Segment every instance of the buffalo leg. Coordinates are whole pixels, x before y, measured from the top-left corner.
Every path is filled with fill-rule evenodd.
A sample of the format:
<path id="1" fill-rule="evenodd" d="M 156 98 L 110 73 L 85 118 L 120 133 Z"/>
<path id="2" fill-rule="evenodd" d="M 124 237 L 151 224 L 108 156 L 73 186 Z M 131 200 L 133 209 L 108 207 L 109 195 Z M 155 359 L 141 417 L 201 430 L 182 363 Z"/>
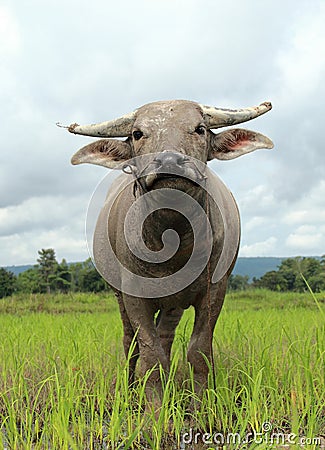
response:
<path id="1" fill-rule="evenodd" d="M 170 361 L 170 357 L 172 344 L 174 339 L 175 333 L 176 328 L 181 318 L 183 313 L 183 309 L 177 307 L 170 309 L 162 309 L 159 316 L 159 321 L 157 325 L 157 331 L 159 335 L 160 341 L 168 361 Z"/>
<path id="2" fill-rule="evenodd" d="M 117 296 L 123 327 L 124 333 L 123 339 L 123 343 L 125 355 L 128 360 L 129 357 L 129 384 L 132 384 L 134 382 L 136 365 L 139 355 L 139 346 L 137 341 L 134 349 L 132 355 L 130 355 L 131 344 L 135 337 L 135 333 L 127 314 L 121 294 L 117 292 L 116 296 Z"/>
<path id="3" fill-rule="evenodd" d="M 205 360 L 204 355 L 211 365 L 213 360 L 212 353 L 212 345 L 214 328 L 222 307 L 226 291 L 227 281 L 225 278 L 216 285 L 210 285 L 210 292 L 194 305 L 195 309 L 195 321 L 191 338 L 188 350 L 188 360 L 192 366 L 194 371 L 194 379 L 196 383 L 196 388 L 199 392 L 207 383 L 209 368 Z"/>
<path id="4" fill-rule="evenodd" d="M 155 367 L 160 363 L 164 370 L 168 370 L 169 364 L 163 348 L 155 325 L 154 318 L 157 308 L 154 301 L 151 299 L 144 299 L 132 297 L 133 296 L 123 295 L 123 301 L 127 315 L 131 324 L 132 328 L 137 334 L 137 339 L 139 347 L 140 361 L 140 374 L 143 376 L 149 371 Z M 159 374 L 159 370 L 153 370 L 149 377 L 148 384 L 153 386 L 157 385 L 158 387 L 160 378 Z"/>
<path id="5" fill-rule="evenodd" d="M 154 318 L 158 308 L 153 299 L 142 299 L 124 295 L 124 302 L 125 308 L 133 329 L 137 332 L 137 340 L 139 345 L 140 363 L 140 376 L 145 376 L 149 372 L 146 384 L 146 395 L 148 402 L 145 409 L 149 411 L 154 411 L 155 415 L 159 415 L 159 411 L 161 407 L 162 387 L 160 376 L 159 363 L 165 372 L 169 370 L 169 363 L 157 332 L 156 326 Z"/>

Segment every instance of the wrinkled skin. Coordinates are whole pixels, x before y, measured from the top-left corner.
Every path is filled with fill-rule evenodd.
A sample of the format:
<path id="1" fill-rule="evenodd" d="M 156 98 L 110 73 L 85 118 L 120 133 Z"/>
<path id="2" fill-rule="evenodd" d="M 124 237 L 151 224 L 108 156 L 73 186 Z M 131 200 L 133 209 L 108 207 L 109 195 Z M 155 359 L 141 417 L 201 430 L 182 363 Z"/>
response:
<path id="1" fill-rule="evenodd" d="M 159 362 L 167 371 L 169 366 L 170 352 L 176 327 L 185 309 L 192 305 L 195 309 L 196 318 L 188 353 L 188 359 L 192 363 L 198 385 L 203 386 L 206 381 L 207 369 L 202 353 L 210 357 L 213 330 L 223 302 L 226 288 L 226 283 L 235 262 L 234 258 L 226 274 L 218 284 L 209 283 L 210 276 L 214 270 L 221 252 L 223 240 L 223 224 L 218 207 L 210 200 L 210 217 L 213 233 L 213 248 L 209 266 L 210 275 L 207 269 L 189 287 L 174 295 L 151 299 L 134 297 L 123 293 L 118 293 L 119 305 L 124 328 L 124 348 L 127 355 L 136 330 L 138 346 L 134 354 L 141 356 L 141 375 Z M 107 227 L 107 212 L 111 205 L 109 196 L 99 217 L 94 238 L 94 255 L 97 267 L 105 277 L 117 269 L 112 265 L 110 255 L 105 253 L 107 228 L 114 253 L 119 255 L 119 260 L 134 273 L 151 276 L 166 276 L 174 273 L 182 267 L 191 254 L 193 237 L 190 227 L 180 215 L 171 211 L 161 213 L 157 210 L 146 222 L 143 230 L 144 240 L 150 248 L 157 251 L 161 249 L 161 237 L 164 230 L 174 228 L 182 240 L 176 256 L 169 261 L 156 265 L 140 261 L 130 253 L 123 230 L 125 214 L 134 200 L 132 193 L 132 186 L 128 185 L 118 197 L 112 206 L 110 220 Z M 233 225 L 239 228 L 239 214 L 233 207 L 233 200 L 229 192 L 229 201 L 232 201 Z M 130 366 L 130 375 L 133 380 L 137 356 L 134 356 Z M 199 199 L 205 208 L 205 194 Z M 157 323 L 154 320 L 154 316 L 160 310 Z M 158 377 L 158 373 L 153 373 L 152 378 Z M 204 227 L 201 234 L 204 243 Z M 210 323 L 207 321 L 210 314 Z M 124 180 L 128 177 L 124 175 Z"/>
<path id="2" fill-rule="evenodd" d="M 132 254 L 125 239 L 123 227 L 127 212 L 135 200 L 145 192 L 164 187 L 176 189 L 187 193 L 200 204 L 209 217 L 213 234 L 212 253 L 206 268 L 196 280 L 183 290 L 175 294 L 158 298 L 139 298 L 121 291 L 116 291 L 124 330 L 124 351 L 128 355 L 131 343 L 136 333 L 136 345 L 130 363 L 130 381 L 133 382 L 137 359 L 140 355 L 140 371 L 141 375 L 160 363 L 165 370 L 169 369 L 171 348 L 176 328 L 186 307 L 193 306 L 195 310 L 195 322 L 188 350 L 188 360 L 193 367 L 195 380 L 199 390 L 207 383 L 208 368 L 203 355 L 211 362 L 212 356 L 212 339 L 214 328 L 223 304 L 226 291 L 227 281 L 235 263 L 237 255 L 236 250 L 224 276 L 215 284 L 211 282 L 211 276 L 219 260 L 224 242 L 224 225 L 219 209 L 198 185 L 181 177 L 159 178 L 155 164 L 156 154 L 176 155 L 180 157 L 188 155 L 204 163 L 215 158 L 224 160 L 232 159 L 259 148 L 272 148 L 272 142 L 261 134 L 238 128 L 215 134 L 206 127 L 202 111 L 197 103 L 186 101 L 169 101 L 149 104 L 137 109 L 132 134 L 126 140 L 106 139 L 97 141 L 79 150 L 72 160 L 73 164 L 88 162 L 111 168 L 121 168 L 124 162 L 138 155 L 152 155 L 153 165 L 136 166 L 134 170 L 143 175 L 141 184 L 128 183 L 132 175 L 120 175 L 109 195 L 98 219 L 94 239 L 94 256 L 97 268 L 103 276 L 118 269 L 112 265 L 110 255 L 105 251 L 107 244 L 107 232 L 114 252 L 120 261 L 134 273 L 157 277 L 163 277 L 179 269 L 191 255 L 193 236 L 189 225 L 180 214 L 174 211 L 160 210 L 151 215 L 144 224 L 143 237 L 146 244 L 153 251 L 162 250 L 161 238 L 163 231 L 169 228 L 175 229 L 180 237 L 179 251 L 170 261 L 157 265 L 141 261 Z M 239 233 L 239 215 L 229 191 L 225 202 L 230 221 Z M 148 386 L 159 391 L 159 371 L 152 371 Z M 187 164 L 186 169 L 195 178 L 201 175 L 193 164 Z M 113 191 L 117 188 L 122 191 L 114 201 Z M 202 244 L 205 240 L 205 230 L 201 228 Z M 108 209 L 111 215 L 108 221 Z M 208 180 L 214 185 L 213 179 Z"/>

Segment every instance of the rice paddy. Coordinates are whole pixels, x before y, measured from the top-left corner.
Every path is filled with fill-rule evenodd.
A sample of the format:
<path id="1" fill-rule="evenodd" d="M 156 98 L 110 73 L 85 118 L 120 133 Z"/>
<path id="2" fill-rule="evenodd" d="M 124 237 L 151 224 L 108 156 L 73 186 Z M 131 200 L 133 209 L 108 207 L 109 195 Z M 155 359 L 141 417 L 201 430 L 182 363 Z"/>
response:
<path id="1" fill-rule="evenodd" d="M 0 300 L 0 449 L 185 449 L 250 448 L 323 448 L 325 432 L 325 294 L 279 294 L 262 290 L 228 294 L 214 334 L 215 388 L 211 369 L 209 385 L 202 398 L 195 398 L 192 372 L 186 361 L 186 349 L 193 324 L 193 310 L 186 311 L 177 331 L 172 353 L 173 357 L 169 377 L 161 371 L 164 390 L 161 410 L 150 412 L 145 395 L 147 376 L 128 387 L 128 369 L 122 346 L 123 331 L 115 298 L 111 295 L 78 294 L 70 295 L 15 297 Z"/>

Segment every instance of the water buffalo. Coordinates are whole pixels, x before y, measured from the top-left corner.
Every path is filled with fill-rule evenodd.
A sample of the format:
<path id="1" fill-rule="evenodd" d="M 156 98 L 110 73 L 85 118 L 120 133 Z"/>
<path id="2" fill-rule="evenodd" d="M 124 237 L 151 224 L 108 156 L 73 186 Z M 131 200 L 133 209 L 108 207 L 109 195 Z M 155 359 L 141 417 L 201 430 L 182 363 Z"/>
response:
<path id="1" fill-rule="evenodd" d="M 234 110 L 206 106 L 190 101 L 175 100 L 150 103 L 118 119 L 98 124 L 82 126 L 74 124 L 67 128 L 72 133 L 104 138 L 83 147 L 72 157 L 72 164 L 90 163 L 125 171 L 115 182 L 109 192 L 98 219 L 94 237 L 94 258 L 96 267 L 116 292 L 124 329 L 124 349 L 127 356 L 132 341 L 136 335 L 136 345 L 130 363 L 130 378 L 133 379 L 137 359 L 140 355 L 141 375 L 159 363 L 168 372 L 172 344 L 176 328 L 185 309 L 192 305 L 195 310 L 195 322 L 188 350 L 188 360 L 192 366 L 197 386 L 202 388 L 207 381 L 208 369 L 207 361 L 212 361 L 212 338 L 215 325 L 224 301 L 227 281 L 235 263 L 238 251 L 240 229 L 239 214 L 232 195 L 207 167 L 207 161 L 214 159 L 229 160 L 261 148 L 273 148 L 273 142 L 262 134 L 239 128 L 228 129 L 215 135 L 211 129 L 235 125 L 255 118 L 271 109 L 271 104 L 266 102 L 256 107 Z M 159 372 L 153 370 L 150 377 L 151 386 L 159 387 Z M 125 140 L 111 139 L 126 136 Z"/>

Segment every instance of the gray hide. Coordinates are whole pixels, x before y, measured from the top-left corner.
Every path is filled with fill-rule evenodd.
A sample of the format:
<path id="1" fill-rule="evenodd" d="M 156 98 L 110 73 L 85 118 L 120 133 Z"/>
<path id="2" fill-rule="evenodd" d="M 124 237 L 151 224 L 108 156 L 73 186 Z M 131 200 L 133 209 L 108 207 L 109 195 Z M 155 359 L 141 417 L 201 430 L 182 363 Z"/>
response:
<path id="1" fill-rule="evenodd" d="M 271 109 L 271 104 L 265 103 L 258 107 L 239 110 L 227 110 L 203 106 L 191 101 L 175 100 L 151 103 L 140 108 L 134 112 L 113 121 L 87 126 L 71 125 L 68 131 L 78 134 L 103 137 L 127 137 L 127 140 L 102 139 L 88 145 L 77 152 L 72 159 L 72 164 L 91 163 L 110 168 L 124 168 L 131 174 L 122 174 L 117 180 L 109 193 L 98 220 L 94 237 L 94 256 L 97 269 L 109 282 L 113 274 L 117 281 L 112 284 L 117 296 L 124 328 L 124 349 L 127 356 L 132 340 L 136 334 L 136 345 L 130 363 L 130 381 L 133 380 L 137 360 L 140 355 L 140 375 L 160 363 L 165 370 L 169 369 L 171 348 L 176 328 L 185 309 L 193 305 L 195 312 L 195 322 L 188 350 L 188 361 L 192 364 L 197 385 L 202 388 L 207 380 L 208 368 L 203 355 L 211 362 L 212 356 L 212 334 L 225 297 L 227 281 L 237 258 L 240 225 L 238 212 L 231 193 L 213 178 L 211 171 L 204 171 L 207 161 L 215 158 L 223 160 L 232 159 L 260 148 L 272 148 L 273 144 L 266 136 L 245 129 L 235 128 L 216 134 L 209 129 L 241 123 L 256 117 Z M 199 207 L 200 214 L 196 213 L 190 217 L 190 223 L 175 208 L 155 210 L 144 222 L 140 233 L 131 231 L 138 229 L 137 209 L 132 217 L 133 223 L 127 241 L 124 231 L 124 225 L 128 211 L 140 197 L 160 189 L 173 189 L 178 191 L 181 200 L 176 204 L 181 208 L 184 193 L 191 197 Z M 193 222 L 198 230 L 198 262 L 209 244 L 211 253 L 203 270 L 199 275 L 180 291 L 170 294 L 163 278 L 172 276 L 183 267 L 191 256 L 194 244 Z M 137 241 L 143 240 L 150 252 L 161 252 L 164 246 L 162 236 L 165 230 L 175 230 L 179 238 L 179 246 L 175 256 L 161 263 L 149 262 L 135 255 L 130 249 L 130 244 L 137 246 Z M 133 285 L 136 294 L 132 296 L 132 276 L 127 281 L 112 257 L 112 251 L 121 264 L 136 277 L 147 277 L 156 282 L 151 298 L 147 288 L 143 289 L 144 295 L 139 295 L 142 284 L 135 281 Z M 220 196 L 222 208 L 199 182 L 203 177 L 212 191 Z M 159 371 L 153 370 L 148 384 L 159 390 Z M 215 283 L 211 277 L 219 263 L 224 269 L 221 278 Z M 203 219 L 203 215 L 207 215 L 211 228 L 210 237 Z M 156 283 L 161 286 L 161 296 L 157 295 Z M 146 155 L 145 163 L 137 156 Z M 225 261 L 219 261 L 221 254 Z"/>

